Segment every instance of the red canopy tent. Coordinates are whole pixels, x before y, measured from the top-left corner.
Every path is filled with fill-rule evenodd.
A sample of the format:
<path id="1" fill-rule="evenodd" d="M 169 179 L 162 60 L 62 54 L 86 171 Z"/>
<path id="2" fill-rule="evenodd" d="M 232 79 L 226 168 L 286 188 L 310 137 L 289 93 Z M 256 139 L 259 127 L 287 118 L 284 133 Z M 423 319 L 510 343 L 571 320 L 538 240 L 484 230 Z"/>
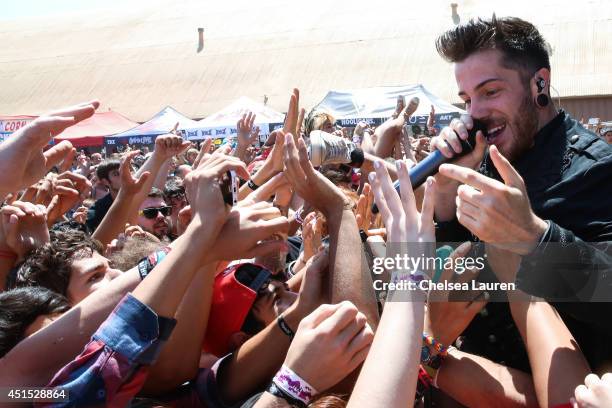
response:
<path id="1" fill-rule="evenodd" d="M 58 136 L 54 138 L 56 143 L 65 140 L 70 141 L 75 147 L 102 146 L 104 143 L 104 136 L 107 136 L 122 132 L 135 127 L 138 123 L 134 122 L 118 113 L 113 111 L 96 113 L 91 117 L 67 129 Z"/>

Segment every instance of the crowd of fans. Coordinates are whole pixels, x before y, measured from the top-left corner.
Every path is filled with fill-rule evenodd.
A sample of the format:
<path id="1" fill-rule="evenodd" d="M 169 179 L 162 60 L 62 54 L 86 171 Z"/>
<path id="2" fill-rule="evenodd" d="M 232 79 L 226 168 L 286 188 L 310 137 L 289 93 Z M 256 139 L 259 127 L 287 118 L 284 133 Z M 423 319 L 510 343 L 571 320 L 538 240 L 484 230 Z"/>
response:
<path id="1" fill-rule="evenodd" d="M 284 127 L 272 133 L 264 146 L 258 146 L 253 114 L 242 116 L 236 140 L 214 148 L 211 139 L 194 145 L 173 132 L 156 138 L 153 150 L 132 148 L 108 156 L 78 152 L 67 140 L 48 149 L 50 138 L 93 114 L 100 103 L 94 101 L 43 115 L 0 144 L 0 374 L 0 385 L 7 387 L 51 387 L 69 391 L 69 400 L 38 403 L 55 406 L 354 407 L 456 406 L 612 406 L 612 357 L 605 303 L 561 302 L 547 290 L 570 279 L 560 271 L 549 273 L 544 286 L 533 283 L 534 276 L 544 275 L 545 265 L 535 262 L 528 278 L 521 274 L 521 258 L 542 250 L 542 243 L 578 244 L 581 259 L 597 259 L 597 269 L 572 270 L 575 276 L 609 273 L 609 252 L 593 249 L 588 242 L 610 242 L 612 234 L 610 179 L 612 148 L 581 127 L 580 138 L 590 140 L 566 160 L 542 162 L 578 178 L 582 189 L 575 194 L 553 177 L 544 188 L 575 211 L 591 211 L 566 223 L 546 206 L 536 205 L 542 194 L 519 159 L 535 146 L 520 150 L 508 147 L 551 126 L 540 119 L 550 112 L 550 123 L 572 120 L 565 113 L 524 100 L 499 108 L 521 113 L 520 120 L 530 124 L 524 106 L 538 110 L 540 125 L 533 131 L 510 114 L 503 123 L 484 111 L 484 105 L 500 103 L 505 84 L 481 91 L 458 73 L 457 78 L 470 115 L 439 131 L 433 107 L 425 130 L 407 124 L 420 101 L 398 99 L 395 115 L 376 128 L 360 122 L 352 131 L 337 127 L 330 113 L 300 109 L 298 89 L 291 94 Z M 534 26 L 520 19 L 476 20 L 439 38 L 439 53 L 457 64 L 485 55 L 500 72 L 522 72 L 542 40 Z M 385 270 L 384 282 L 525 282 L 496 304 L 488 291 L 426 293 L 423 289 L 374 291 L 373 258 L 428 255 L 456 259 L 474 252 L 478 241 L 486 242 L 490 276 L 483 271 Z M 474 117 L 488 122 L 488 135 L 478 134 L 474 150 L 452 165 L 443 165 L 439 173 L 413 192 L 408 170 L 436 150 L 452 157 Z M 530 243 L 532 230 L 542 230 L 529 250 L 510 248 L 510 243 Z M 470 42 L 463 57 L 453 54 L 453 43 Z M 515 132 L 515 139 L 501 139 L 502 125 Z M 506 221 L 521 209 L 531 217 Z M 521 60 L 517 66 L 501 61 L 507 56 Z M 558 145 L 577 146 L 571 135 Z M 587 171 L 576 170 L 583 160 L 590 160 Z M 454 241 L 452 249 L 429 244 Z M 470 75 L 478 75 L 480 67 L 470 67 Z M 399 179 L 401 197 L 392 186 Z M 527 86 L 519 92 L 539 92 Z"/>

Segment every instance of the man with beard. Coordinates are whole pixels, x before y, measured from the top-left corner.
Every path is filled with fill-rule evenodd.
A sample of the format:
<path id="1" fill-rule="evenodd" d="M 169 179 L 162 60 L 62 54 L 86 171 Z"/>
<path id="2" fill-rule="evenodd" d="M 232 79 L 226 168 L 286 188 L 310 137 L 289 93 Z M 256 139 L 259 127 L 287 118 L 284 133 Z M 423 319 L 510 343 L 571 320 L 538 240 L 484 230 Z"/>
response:
<path id="1" fill-rule="evenodd" d="M 168 218 L 171 213 L 172 207 L 166 204 L 162 190 L 153 187 L 147 197 L 140 206 L 138 212 L 138 217 L 137 221 L 138 225 L 146 231 L 154 235 L 159 239 L 162 240 L 167 237 L 169 229 L 169 222 Z"/>
<path id="2" fill-rule="evenodd" d="M 441 35 L 435 43 L 442 58 L 454 63 L 459 95 L 465 102 L 467 114 L 455 120 L 431 141 L 431 150 L 439 149 L 447 158 L 462 150 L 459 138 L 466 139 L 475 119 L 483 122 L 487 133 L 478 132 L 475 150 L 450 164 L 442 165 L 436 177 L 437 187 L 435 214 L 438 223 L 437 242 L 471 240 L 485 242 L 489 266 L 479 275 L 479 280 L 515 282 L 520 290 L 552 302 L 573 334 L 593 368 L 612 357 L 612 326 L 607 321 L 612 303 L 593 303 L 612 301 L 610 242 L 612 238 L 612 183 L 608 180 L 612 170 L 612 148 L 561 110 L 557 110 L 550 96 L 551 71 L 549 58 L 550 47 L 533 24 L 517 18 L 497 18 L 472 20 Z M 472 322 L 464 334 L 462 349 L 529 372 L 529 364 L 523 343 L 510 315 L 508 303 L 491 303 Z"/>

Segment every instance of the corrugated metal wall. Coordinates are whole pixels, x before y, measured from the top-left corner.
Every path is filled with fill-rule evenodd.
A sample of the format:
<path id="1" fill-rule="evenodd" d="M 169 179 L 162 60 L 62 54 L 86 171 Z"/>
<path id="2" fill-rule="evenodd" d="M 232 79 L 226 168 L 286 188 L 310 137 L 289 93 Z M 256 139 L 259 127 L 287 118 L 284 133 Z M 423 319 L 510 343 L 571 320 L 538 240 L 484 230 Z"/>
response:
<path id="1" fill-rule="evenodd" d="M 590 118 L 597 117 L 604 121 L 612 120 L 612 95 L 609 96 L 592 98 L 561 98 L 561 108 L 570 113 L 577 120 L 584 118 L 585 122 Z"/>

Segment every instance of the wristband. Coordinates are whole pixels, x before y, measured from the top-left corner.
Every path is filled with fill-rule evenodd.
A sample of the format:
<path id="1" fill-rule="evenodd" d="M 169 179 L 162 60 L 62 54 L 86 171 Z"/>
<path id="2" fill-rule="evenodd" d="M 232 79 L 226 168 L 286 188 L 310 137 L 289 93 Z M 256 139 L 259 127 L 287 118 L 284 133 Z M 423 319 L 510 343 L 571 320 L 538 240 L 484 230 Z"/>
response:
<path id="1" fill-rule="evenodd" d="M 273 382 L 272 382 L 266 391 L 275 397 L 280 398 L 286 401 L 288 405 L 292 407 L 305 408 L 308 406 L 302 402 L 303 401 L 294 398 L 289 394 L 279 387 Z"/>
<path id="2" fill-rule="evenodd" d="M 295 335 L 294 331 L 293 331 L 289 326 L 282 315 L 281 315 L 277 317 L 277 324 L 283 333 L 286 335 L 292 340 Z"/>
<path id="3" fill-rule="evenodd" d="M 448 352 L 448 348 L 439 343 L 434 337 L 427 334 L 423 332 L 423 340 L 424 344 L 421 349 L 421 357 L 420 355 L 421 363 L 423 364 L 437 369 L 441 363 L 442 360 L 447 356 Z M 433 355 L 430 349 L 430 345 L 437 353 L 436 355 Z"/>
<path id="4" fill-rule="evenodd" d="M 251 180 L 253 179 L 249 179 L 247 183 L 247 185 L 251 190 L 255 190 L 259 188 L 260 187 Z"/>
<path id="5" fill-rule="evenodd" d="M 286 393 L 292 398 L 301 401 L 305 406 L 309 404 L 318 393 L 316 389 L 309 384 L 303 379 L 284 364 L 276 374 L 272 381 L 276 386 Z"/>

